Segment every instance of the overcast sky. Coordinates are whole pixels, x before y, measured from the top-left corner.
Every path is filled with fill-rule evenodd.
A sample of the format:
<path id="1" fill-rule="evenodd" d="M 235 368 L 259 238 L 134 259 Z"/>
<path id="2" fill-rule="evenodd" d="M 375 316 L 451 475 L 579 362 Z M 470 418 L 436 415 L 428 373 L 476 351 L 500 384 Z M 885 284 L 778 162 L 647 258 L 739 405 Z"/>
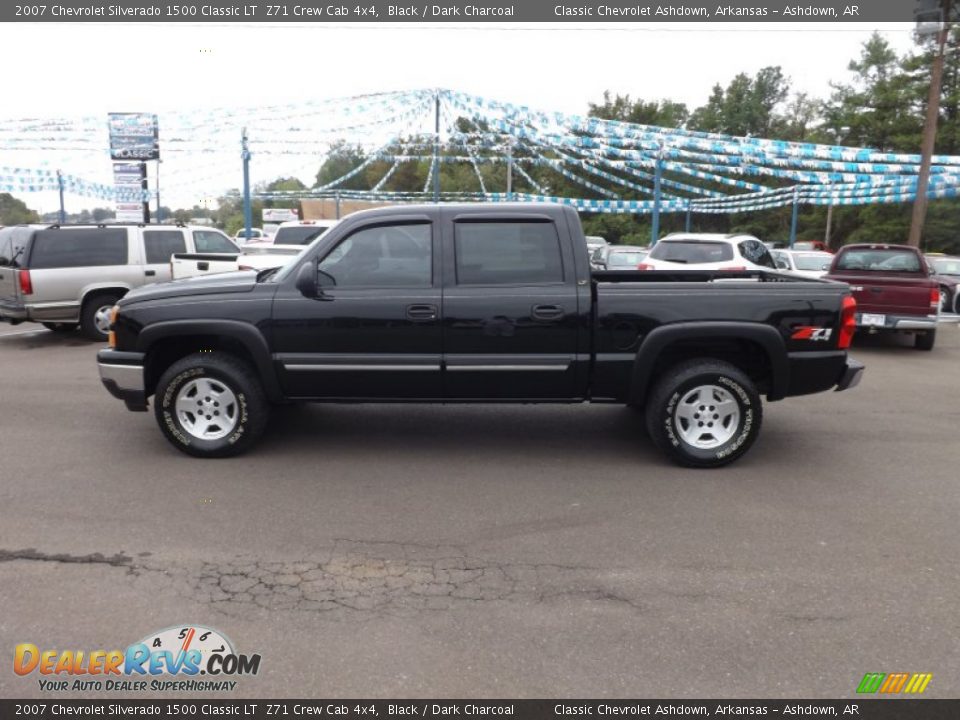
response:
<path id="1" fill-rule="evenodd" d="M 0 118 L 103 116 L 102 150 L 82 153 L 14 152 L 0 146 L 0 166 L 57 168 L 99 182 L 110 182 L 110 162 L 106 150 L 106 112 L 113 111 L 159 112 L 163 153 L 164 114 L 188 115 L 214 108 L 249 108 L 377 92 L 443 87 L 547 110 L 586 114 L 588 102 L 601 100 L 604 89 L 646 100 L 669 98 L 695 107 L 705 102 L 714 83 L 725 85 L 739 72 L 754 73 L 763 66 L 780 64 L 795 90 L 826 98 L 830 82 L 847 80 L 846 66 L 872 31 L 879 30 L 899 53 L 912 47 L 912 24 L 859 25 L 851 24 L 676 24 L 649 23 L 608 26 L 559 24 L 492 26 L 331 26 L 96 24 L 76 25 L 0 24 L 0 45 L 5 50 L 4 97 Z M 224 138 L 221 154 L 190 157 L 185 153 L 165 155 L 161 178 L 164 206 L 187 206 L 240 184 L 239 149 L 235 138 Z M 310 185 L 320 157 L 259 157 L 250 167 L 254 183 L 294 172 Z M 55 210 L 57 197 L 39 193 L 19 196 L 35 209 Z M 68 196 L 68 211 L 106 203 Z"/>

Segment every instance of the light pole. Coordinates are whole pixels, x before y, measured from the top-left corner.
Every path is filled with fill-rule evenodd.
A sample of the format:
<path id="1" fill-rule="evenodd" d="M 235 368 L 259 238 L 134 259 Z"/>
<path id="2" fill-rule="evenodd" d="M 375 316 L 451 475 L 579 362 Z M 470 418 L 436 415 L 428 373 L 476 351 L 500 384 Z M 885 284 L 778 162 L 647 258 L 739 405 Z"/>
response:
<path id="1" fill-rule="evenodd" d="M 936 51 L 931 72 L 931 81 L 928 99 L 927 111 L 921 148 L 921 165 L 918 174 L 916 192 L 913 208 L 908 244 L 914 247 L 920 247 L 927 207 L 927 193 L 931 163 L 936 136 L 944 64 L 945 46 L 948 39 L 950 28 L 949 20 L 952 7 L 952 0 L 941 0 L 939 7 L 942 14 L 937 35 Z"/>

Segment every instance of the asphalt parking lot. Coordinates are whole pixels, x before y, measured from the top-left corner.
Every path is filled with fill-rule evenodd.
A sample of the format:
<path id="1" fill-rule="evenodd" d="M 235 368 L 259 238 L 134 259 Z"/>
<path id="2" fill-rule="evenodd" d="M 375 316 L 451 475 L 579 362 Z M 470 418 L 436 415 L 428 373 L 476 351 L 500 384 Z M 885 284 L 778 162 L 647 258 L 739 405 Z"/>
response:
<path id="1" fill-rule="evenodd" d="M 712 471 L 681 470 L 665 461 L 644 436 L 641 421 L 625 408 L 600 406 L 314 406 L 280 411 L 261 445 L 245 457 L 216 461 L 190 459 L 167 445 L 150 414 L 129 413 L 101 387 L 94 364 L 95 344 L 25 325 L 0 328 L 0 654 L 0 697 L 41 697 L 36 675 L 18 678 L 10 669 L 13 647 L 25 641 L 50 649 L 120 649 L 164 627 L 196 622 L 224 631 L 240 652 L 262 654 L 260 675 L 241 679 L 235 697 L 849 697 L 865 672 L 931 672 L 930 698 L 960 695 L 960 562 L 960 330 L 945 326 L 931 354 L 888 340 L 857 341 L 853 355 L 868 364 L 864 382 L 854 390 L 766 404 L 763 433 L 749 454 L 731 467 Z"/>

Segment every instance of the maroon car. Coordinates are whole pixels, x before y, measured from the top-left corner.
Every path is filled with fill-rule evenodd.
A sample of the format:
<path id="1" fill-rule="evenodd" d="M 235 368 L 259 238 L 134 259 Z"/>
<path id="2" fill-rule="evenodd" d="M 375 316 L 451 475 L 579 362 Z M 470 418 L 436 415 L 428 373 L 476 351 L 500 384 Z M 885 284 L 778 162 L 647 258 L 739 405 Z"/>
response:
<path id="1" fill-rule="evenodd" d="M 879 244 L 857 244 L 843 247 L 837 254 L 825 279 L 845 282 L 850 285 L 857 303 L 856 323 L 858 330 L 871 332 L 906 332 L 914 334 L 916 349 L 930 350 L 934 347 L 940 302 L 940 287 L 933 278 L 931 268 L 919 250 L 910 246 Z"/>
<path id="2" fill-rule="evenodd" d="M 934 278 L 940 287 L 940 302 L 941 312 L 960 314 L 960 257 L 928 254 L 926 257 L 934 272 Z"/>

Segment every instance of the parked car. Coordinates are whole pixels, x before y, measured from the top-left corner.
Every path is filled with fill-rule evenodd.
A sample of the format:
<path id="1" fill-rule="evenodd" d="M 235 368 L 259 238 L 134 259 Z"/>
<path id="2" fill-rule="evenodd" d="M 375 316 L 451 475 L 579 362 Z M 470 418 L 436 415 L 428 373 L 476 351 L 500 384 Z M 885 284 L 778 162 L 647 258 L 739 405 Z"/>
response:
<path id="1" fill-rule="evenodd" d="M 648 256 L 648 249 L 635 246 L 612 246 L 608 251 L 605 258 L 603 269 L 610 270 L 636 270 L 641 262 Z"/>
<path id="2" fill-rule="evenodd" d="M 224 233 L 208 226 L 114 224 L 92 225 L 22 225 L 0 229 L 0 319 L 11 323 L 38 322 L 55 331 L 72 331 L 79 325 L 84 335 L 94 340 L 106 341 L 110 308 L 132 288 L 172 279 L 171 256 L 179 252 L 202 253 L 225 252 L 236 254 L 240 251 Z"/>
<path id="3" fill-rule="evenodd" d="M 337 224 L 339 220 L 320 219 L 318 220 L 302 220 L 285 222 L 281 223 L 272 238 L 257 243 L 257 246 L 270 245 L 307 245 Z"/>
<path id="4" fill-rule="evenodd" d="M 858 303 L 856 321 L 857 329 L 868 332 L 905 332 L 914 334 L 915 348 L 922 350 L 932 350 L 935 343 L 937 322 L 941 302 L 940 287 L 934 278 L 932 270 L 919 250 L 910 246 L 882 244 L 859 244 L 846 246 L 838 251 L 825 278 L 848 283 Z"/>
<path id="5" fill-rule="evenodd" d="M 796 241 L 793 246 L 788 248 L 789 249 L 795 251 L 815 251 L 827 253 L 832 255 L 833 253 L 824 241 L 816 240 L 812 240 L 808 241 Z"/>
<path id="6" fill-rule="evenodd" d="M 813 278 L 823 277 L 827 272 L 833 260 L 833 255 L 829 253 L 814 251 L 771 250 L 771 254 L 775 262 L 777 269 Z"/>
<path id="7" fill-rule="evenodd" d="M 769 249 L 755 237 L 749 235 L 699 234 L 678 233 L 666 236 L 656 243 L 638 269 L 645 270 L 772 270 L 776 268 Z"/>
<path id="8" fill-rule="evenodd" d="M 237 270 L 260 270 L 284 266 L 305 250 L 309 246 L 297 245 L 272 245 L 261 247 L 244 247 L 237 260 Z"/>
<path id="9" fill-rule="evenodd" d="M 270 234 L 261 228 L 252 227 L 250 230 L 250 236 L 248 239 L 245 227 L 238 230 L 234 237 L 234 242 L 238 245 L 243 245 L 249 242 L 260 242 L 269 240 Z"/>
<path id="10" fill-rule="evenodd" d="M 585 238 L 588 250 L 588 253 L 592 255 L 593 252 L 599 248 L 609 245 L 607 240 L 600 236 L 587 235 Z"/>
<path id="11" fill-rule="evenodd" d="M 934 273 L 934 279 L 939 285 L 940 308 L 941 312 L 960 314 L 960 257 L 935 254 L 927 254 L 926 258 L 929 265 L 931 265 Z"/>
<path id="12" fill-rule="evenodd" d="M 144 412 L 152 395 L 160 431 L 179 451 L 199 457 L 233 456 L 250 448 L 266 428 L 271 404 L 293 401 L 540 402 L 607 402 L 643 408 L 652 441 L 677 463 L 697 467 L 719 467 L 743 455 L 758 436 L 762 418 L 762 394 L 771 400 L 857 385 L 864 367 L 847 357 L 856 306 L 846 285 L 814 282 L 770 272 L 729 272 L 645 273 L 590 273 L 585 239 L 575 210 L 558 204 L 482 204 L 389 206 L 351 214 L 279 271 L 225 274 L 144 288 L 126 295 L 112 312 L 112 347 L 97 354 L 103 386 L 131 410 Z"/>

